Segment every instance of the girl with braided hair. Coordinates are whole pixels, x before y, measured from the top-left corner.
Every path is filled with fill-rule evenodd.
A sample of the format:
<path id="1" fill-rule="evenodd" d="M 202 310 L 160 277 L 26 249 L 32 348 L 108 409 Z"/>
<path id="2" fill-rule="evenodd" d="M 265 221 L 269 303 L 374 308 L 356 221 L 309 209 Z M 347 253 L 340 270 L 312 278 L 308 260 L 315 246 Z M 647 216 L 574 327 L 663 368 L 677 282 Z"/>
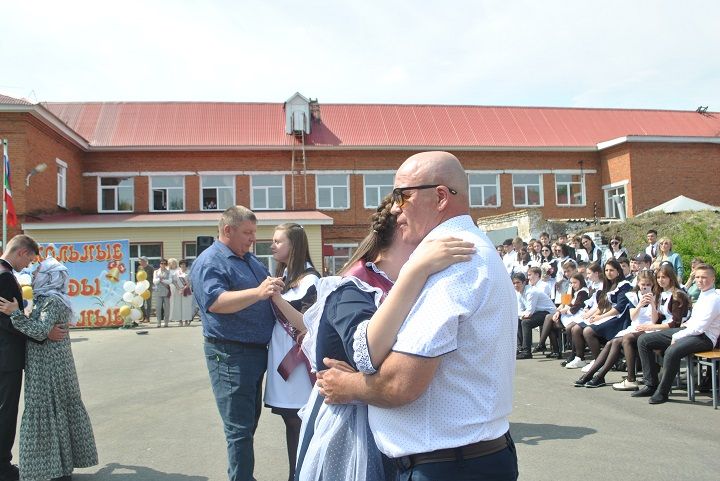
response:
<path id="1" fill-rule="evenodd" d="M 414 248 L 396 234 L 395 217 L 390 211 L 394 203 L 388 195 L 372 217 L 371 230 L 338 276 L 322 278 L 317 284 L 317 301 L 305 314 L 304 321 L 308 331 L 302 344 L 315 371 L 324 369 L 323 359 L 327 357 L 344 361 L 347 369 L 355 370 L 358 365 L 372 365 L 376 370 L 390 351 L 400 327 L 429 276 L 455 263 L 468 260 L 474 252 L 473 244 L 450 238 L 420 243 L 412 259 L 407 261 Z M 315 385 L 307 403 L 300 413 L 302 419 L 301 442 L 296 471 L 296 480 L 307 481 L 329 480 L 374 481 L 394 479 L 394 468 L 382 455 L 376 446 L 367 421 L 367 406 L 358 404 L 327 405 Z M 390 320 L 378 321 L 378 309 L 396 314 Z M 354 339 L 367 338 L 367 349 L 355 351 L 362 343 L 355 344 Z M 367 336 L 367 326 L 373 322 L 373 336 Z"/>

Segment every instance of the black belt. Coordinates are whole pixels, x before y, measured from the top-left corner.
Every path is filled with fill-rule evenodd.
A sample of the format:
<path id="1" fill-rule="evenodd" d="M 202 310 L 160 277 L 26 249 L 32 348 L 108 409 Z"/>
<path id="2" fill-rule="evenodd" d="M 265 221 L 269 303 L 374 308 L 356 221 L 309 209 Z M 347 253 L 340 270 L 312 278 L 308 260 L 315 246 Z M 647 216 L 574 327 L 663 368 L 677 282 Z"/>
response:
<path id="1" fill-rule="evenodd" d="M 496 453 L 506 448 L 509 444 L 509 432 L 498 438 L 487 441 L 482 441 L 455 448 L 442 449 L 425 453 L 415 454 L 391 459 L 400 470 L 407 470 L 417 465 L 429 463 L 434 463 L 456 461 L 461 461 L 464 459 L 472 459 Z"/>
<path id="2" fill-rule="evenodd" d="M 267 350 L 267 344 L 252 343 L 233 340 L 226 340 L 210 337 L 205 336 L 206 342 L 214 344 L 227 344 L 236 345 L 252 349 L 258 349 Z"/>

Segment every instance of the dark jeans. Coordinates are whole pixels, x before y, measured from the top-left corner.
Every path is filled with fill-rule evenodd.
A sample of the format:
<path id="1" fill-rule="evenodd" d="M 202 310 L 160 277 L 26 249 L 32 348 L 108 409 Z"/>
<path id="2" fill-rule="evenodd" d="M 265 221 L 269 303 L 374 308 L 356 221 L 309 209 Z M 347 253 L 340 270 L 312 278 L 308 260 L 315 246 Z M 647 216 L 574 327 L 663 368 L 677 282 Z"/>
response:
<path id="1" fill-rule="evenodd" d="M 522 337 L 522 351 L 531 352 L 532 338 L 532 329 L 543 325 L 545 318 L 550 312 L 545 311 L 538 311 L 533 313 L 529 319 L 521 319 Z"/>
<path id="2" fill-rule="evenodd" d="M 681 359 L 693 353 L 711 350 L 713 346 L 712 341 L 704 334 L 681 338 L 671 345 L 673 333 L 680 331 L 679 327 L 648 333 L 638 337 L 638 351 L 642 362 L 645 385 L 651 387 L 657 386 L 657 392 L 666 396 L 670 393 L 672 384 L 680 368 Z M 663 374 L 658 385 L 658 368 L 655 361 L 654 353 L 655 349 L 665 350 L 663 360 Z"/>
<path id="3" fill-rule="evenodd" d="M 230 481 L 253 481 L 254 464 L 253 437 L 261 412 L 262 382 L 267 363 L 267 350 L 259 347 L 249 347 L 237 344 L 227 343 L 216 344 L 205 341 L 204 349 L 211 382 L 218 409 L 224 425 L 228 454 L 228 475 Z"/>
<path id="4" fill-rule="evenodd" d="M 397 481 L 514 481 L 518 479 L 518 472 L 517 457 L 514 443 L 508 432 L 509 446 L 501 451 L 493 454 L 476 458 L 456 461 L 420 464 L 409 469 L 398 473 Z"/>
<path id="5" fill-rule="evenodd" d="M 0 371 L 0 472 L 9 465 L 12 458 L 11 451 L 15 440 L 19 401 L 20 397 L 22 381 L 22 370 L 15 370 L 13 371 Z"/>

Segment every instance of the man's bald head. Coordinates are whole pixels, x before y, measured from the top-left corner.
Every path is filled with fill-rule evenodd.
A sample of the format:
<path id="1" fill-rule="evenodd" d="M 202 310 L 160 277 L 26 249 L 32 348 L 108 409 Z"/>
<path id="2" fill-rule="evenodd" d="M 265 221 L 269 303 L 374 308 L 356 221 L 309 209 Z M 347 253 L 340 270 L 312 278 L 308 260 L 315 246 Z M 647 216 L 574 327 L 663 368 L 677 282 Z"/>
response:
<path id="1" fill-rule="evenodd" d="M 468 200 L 468 182 L 467 175 L 457 157 L 447 152 L 439 151 L 430 151 L 416 154 L 407 159 L 398 170 L 398 174 L 412 178 L 416 185 L 439 184 L 451 188 L 457 192 L 456 201 L 467 208 Z"/>

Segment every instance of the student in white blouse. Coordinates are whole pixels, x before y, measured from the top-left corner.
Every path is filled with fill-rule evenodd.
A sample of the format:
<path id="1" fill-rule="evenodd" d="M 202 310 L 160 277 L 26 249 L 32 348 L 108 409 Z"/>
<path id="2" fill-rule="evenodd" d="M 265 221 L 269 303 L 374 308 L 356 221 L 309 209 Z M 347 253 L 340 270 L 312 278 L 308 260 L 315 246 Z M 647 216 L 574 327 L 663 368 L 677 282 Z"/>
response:
<path id="1" fill-rule="evenodd" d="M 398 333 L 393 349 L 377 372 L 371 375 L 347 372 L 330 359 L 324 363 L 332 368 L 318 375 L 318 387 L 329 403 L 363 402 L 369 404 L 369 421 L 377 445 L 399 468 L 399 480 L 430 479 L 439 481 L 460 479 L 459 469 L 467 479 L 480 478 L 491 469 L 498 480 L 516 480 L 518 475 L 516 451 L 508 430 L 512 401 L 517 321 L 515 295 L 507 272 L 487 236 L 478 229 L 469 215 L 467 176 L 456 157 L 446 152 L 425 152 L 410 157 L 398 170 L 395 179 L 395 204 L 393 208 L 402 237 L 416 244 L 426 237 L 433 238 L 451 235 L 474 243 L 477 252 L 470 261 L 454 265 L 430 277 Z"/>
<path id="2" fill-rule="evenodd" d="M 711 350 L 716 344 L 720 335 L 720 296 L 715 288 L 716 271 L 711 265 L 705 264 L 696 267 L 695 280 L 701 293 L 692 310 L 691 317 L 679 328 L 667 329 L 643 335 L 638 341 L 638 350 L 642 361 L 645 385 L 642 389 L 631 394 L 634 397 L 650 397 L 649 404 L 659 404 L 667 401 L 673 381 L 679 371 L 681 359 L 693 353 Z M 658 373 L 653 351 L 658 349 L 665 349 L 663 364 L 663 375 L 658 384 Z"/>

